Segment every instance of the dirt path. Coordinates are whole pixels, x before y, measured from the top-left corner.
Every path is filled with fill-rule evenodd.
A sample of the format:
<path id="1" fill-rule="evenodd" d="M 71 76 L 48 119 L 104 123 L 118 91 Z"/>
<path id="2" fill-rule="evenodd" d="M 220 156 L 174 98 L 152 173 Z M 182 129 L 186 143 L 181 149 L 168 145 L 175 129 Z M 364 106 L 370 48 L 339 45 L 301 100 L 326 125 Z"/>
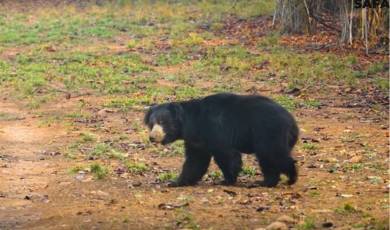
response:
<path id="1" fill-rule="evenodd" d="M 357 110 L 341 108 L 325 108 L 320 111 L 312 110 L 300 110 L 295 112 L 301 127 L 301 143 L 295 151 L 295 155 L 299 162 L 300 174 L 298 183 L 291 187 L 281 185 L 276 188 L 247 188 L 247 184 L 259 179 L 257 174 L 254 178 L 241 177 L 237 186 L 229 187 L 216 185 L 208 179 L 196 186 L 183 188 L 168 188 L 163 184 L 154 183 L 158 175 L 155 169 L 141 176 L 126 174 L 118 175 L 112 174 L 105 180 L 94 180 L 90 174 L 80 175 L 70 175 L 67 170 L 76 165 L 90 163 L 85 159 L 67 159 L 57 149 L 67 144 L 76 131 L 68 131 L 60 126 L 40 127 L 40 118 L 28 111 L 20 110 L 16 104 L 1 102 L 0 107 L 3 115 L 0 124 L 0 229 L 26 228 L 31 229 L 154 229 L 206 228 L 211 225 L 220 229 L 250 229 L 265 226 L 282 215 L 286 214 L 293 217 L 297 223 L 304 224 L 308 217 L 315 218 L 316 226 L 329 222 L 338 227 L 349 226 L 362 222 L 374 226 L 384 221 L 387 189 L 385 168 L 387 153 L 387 133 L 385 124 L 368 122 Z M 160 169 L 179 169 L 182 160 L 179 156 L 171 158 L 163 157 L 156 157 L 147 150 L 137 150 L 135 154 L 140 154 L 148 165 L 153 165 Z M 124 133 L 126 128 L 120 122 L 118 115 L 114 113 L 104 119 L 102 123 L 110 123 L 112 130 L 119 130 Z M 257 165 L 253 158 L 246 157 L 245 164 Z M 108 160 L 105 164 L 117 167 L 118 161 Z M 143 114 L 133 114 L 138 117 Z"/>
<path id="2" fill-rule="evenodd" d="M 55 127 L 45 128 L 41 128 L 36 117 L 32 114 L 21 110 L 13 103 L 0 102 L 1 113 L 9 118 L 0 120 L 0 208 L 0 228 L 6 228 L 21 225 L 33 220 L 39 219 L 42 213 L 34 211 L 35 202 L 41 202 L 45 203 L 50 202 L 49 197 L 45 192 L 49 185 L 49 182 L 55 178 L 57 172 L 60 168 L 58 162 L 54 158 L 57 153 L 54 151 L 50 151 L 51 146 L 55 146 L 55 143 L 66 133 Z"/>

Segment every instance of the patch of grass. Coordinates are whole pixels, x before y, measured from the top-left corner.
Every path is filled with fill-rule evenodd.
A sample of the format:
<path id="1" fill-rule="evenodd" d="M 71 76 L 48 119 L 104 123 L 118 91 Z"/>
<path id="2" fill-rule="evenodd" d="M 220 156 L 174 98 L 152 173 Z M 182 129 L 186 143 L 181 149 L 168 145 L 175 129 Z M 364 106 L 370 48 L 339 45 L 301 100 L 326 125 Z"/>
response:
<path id="1" fill-rule="evenodd" d="M 293 84 L 298 88 L 312 89 L 315 87 L 321 86 L 321 90 L 328 90 L 327 85 L 328 84 L 336 81 L 348 85 L 356 85 L 360 80 L 353 76 L 353 71 L 352 64 L 337 56 L 332 54 L 324 54 L 319 52 L 311 53 L 299 54 L 290 49 L 274 45 L 274 47 L 265 46 L 265 51 L 262 55 L 257 57 L 256 63 L 261 63 L 265 61 L 269 62 L 267 68 L 270 73 L 277 73 L 289 83 Z"/>
<path id="2" fill-rule="evenodd" d="M 243 167 L 241 172 L 240 173 L 241 175 L 246 176 L 252 177 L 256 175 L 256 168 L 254 167 L 244 166 L 246 167 Z"/>
<path id="3" fill-rule="evenodd" d="M 283 96 L 278 96 L 275 98 L 274 98 L 276 102 L 283 106 L 285 108 L 290 111 L 293 111 L 298 107 L 298 103 L 294 98 L 282 95 Z"/>
<path id="4" fill-rule="evenodd" d="M 18 120 L 22 118 L 20 117 L 16 114 L 8 113 L 4 112 L 0 112 L 0 121 L 7 121 Z"/>
<path id="5" fill-rule="evenodd" d="M 163 172 L 158 175 L 158 180 L 161 182 L 166 182 L 176 180 L 178 176 L 178 174 L 174 172 Z"/>
<path id="6" fill-rule="evenodd" d="M 112 150 L 112 148 L 109 144 L 103 143 L 99 143 L 94 146 L 94 148 L 88 153 L 92 156 L 100 157 L 105 156 Z"/>
<path id="7" fill-rule="evenodd" d="M 96 135 L 92 134 L 93 133 L 84 132 L 82 133 L 80 133 L 80 138 L 82 143 L 93 142 L 95 142 L 97 139 Z"/>
<path id="8" fill-rule="evenodd" d="M 389 228 L 389 220 L 387 218 L 382 220 L 374 218 L 371 218 L 369 223 L 366 227 L 366 229 L 370 229 L 383 230 L 388 230 Z"/>
<path id="9" fill-rule="evenodd" d="M 354 171 L 352 172 L 362 170 L 364 167 L 364 165 L 360 163 L 352 163 L 354 164 L 349 164 L 344 167 L 347 170 Z"/>
<path id="10" fill-rule="evenodd" d="M 372 64 L 368 67 L 367 72 L 368 75 L 372 75 L 376 74 L 380 72 L 385 72 L 386 68 L 386 64 L 387 66 L 388 64 L 381 62 L 376 62 Z"/>
<path id="11" fill-rule="evenodd" d="M 363 78 L 367 77 L 367 72 L 365 71 L 354 71 L 352 74 L 353 77 L 358 78 Z"/>
<path id="12" fill-rule="evenodd" d="M 302 149 L 310 152 L 311 151 L 317 150 L 318 148 L 318 146 L 316 144 L 309 142 L 305 143 L 302 144 Z"/>
<path id="13" fill-rule="evenodd" d="M 345 204 L 341 207 L 335 209 L 335 212 L 339 214 L 346 214 L 357 213 L 358 211 L 355 207 L 348 203 Z"/>
<path id="14" fill-rule="evenodd" d="M 357 141 L 361 139 L 361 134 L 360 134 L 356 132 L 348 132 L 350 133 L 345 133 L 341 138 L 341 142 L 346 143 L 356 142 Z"/>
<path id="15" fill-rule="evenodd" d="M 69 118 L 77 120 L 90 120 L 93 116 L 91 113 L 84 111 L 79 110 L 81 111 L 72 112 L 65 115 L 66 118 Z"/>
<path id="16" fill-rule="evenodd" d="M 196 223 L 195 219 L 194 218 L 190 212 L 185 208 L 181 208 L 176 211 L 176 226 L 179 226 L 180 228 L 187 229 L 200 229 L 200 225 Z"/>
<path id="17" fill-rule="evenodd" d="M 305 218 L 303 223 L 298 225 L 297 228 L 299 230 L 309 230 L 316 229 L 315 221 L 314 218 L 310 217 L 307 217 Z"/>
<path id="18" fill-rule="evenodd" d="M 258 45 L 259 47 L 268 49 L 271 48 L 278 46 L 280 37 L 280 34 L 276 32 L 272 32 L 263 37 L 261 41 L 260 41 Z"/>
<path id="19" fill-rule="evenodd" d="M 141 162 L 128 162 L 125 164 L 127 169 L 130 173 L 137 174 L 142 174 L 148 171 L 149 169 L 149 168 L 145 163 Z"/>
<path id="20" fill-rule="evenodd" d="M 76 174 L 80 171 L 81 171 L 85 170 L 85 166 L 80 165 L 76 165 L 78 166 L 75 166 L 71 168 L 68 170 L 69 174 Z"/>
<path id="21" fill-rule="evenodd" d="M 110 149 L 112 150 L 108 153 L 108 157 L 113 159 L 124 160 L 126 157 L 126 155 L 122 152 L 115 149 Z"/>
<path id="22" fill-rule="evenodd" d="M 184 141 L 180 140 L 175 142 L 170 145 L 167 152 L 162 152 L 161 155 L 166 156 L 184 156 L 185 149 L 184 145 Z"/>
<path id="23" fill-rule="evenodd" d="M 311 197 L 318 197 L 320 194 L 320 192 L 318 191 L 309 191 L 308 195 Z"/>
<path id="24" fill-rule="evenodd" d="M 221 74 L 226 75 L 226 73 L 236 74 L 235 75 L 246 72 L 256 63 L 256 56 L 250 53 L 245 47 L 237 45 L 226 45 L 222 46 L 208 48 L 204 58 L 196 65 L 197 70 L 209 71 L 215 74 Z"/>
<path id="25" fill-rule="evenodd" d="M 213 171 L 208 174 L 209 177 L 214 181 L 221 179 L 222 177 L 223 176 L 221 171 L 217 170 L 218 171 Z"/>
<path id="26" fill-rule="evenodd" d="M 175 65 L 182 63 L 187 60 L 187 59 L 184 53 L 180 50 L 173 50 L 173 51 L 166 53 L 159 54 L 156 58 L 155 63 L 160 66 Z"/>
<path id="27" fill-rule="evenodd" d="M 201 91 L 197 88 L 196 87 L 182 86 L 177 88 L 176 87 L 175 93 L 176 99 L 179 100 L 185 100 L 192 99 L 198 97 L 202 95 Z"/>
<path id="28" fill-rule="evenodd" d="M 138 95 L 128 98 L 130 97 L 121 97 L 113 99 L 105 103 L 104 102 L 104 107 L 111 108 L 117 108 L 123 111 L 127 111 L 133 109 L 139 109 L 151 104 L 156 103 L 156 102 L 152 95 L 144 94 L 142 95 Z"/>
<path id="29" fill-rule="evenodd" d="M 73 143 L 65 147 L 64 154 L 64 156 L 71 159 L 75 159 L 77 154 L 79 150 L 80 144 L 79 142 L 74 142 L 76 143 Z"/>
<path id="30" fill-rule="evenodd" d="M 389 79 L 387 78 L 383 78 L 377 77 L 379 78 L 374 79 L 374 85 L 384 92 L 387 92 L 388 93 L 390 88 L 389 85 Z"/>
<path id="31" fill-rule="evenodd" d="M 201 34 L 194 32 L 190 32 L 183 40 L 175 41 L 174 44 L 175 45 L 181 46 L 182 45 L 186 47 L 191 47 L 200 45 L 204 42 L 204 38 L 201 35 Z"/>
<path id="32" fill-rule="evenodd" d="M 96 158 L 109 158 L 122 160 L 126 157 L 125 156 L 122 152 L 119 151 L 109 144 L 103 143 L 97 143 L 89 152 L 89 156 L 95 159 Z"/>
<path id="33" fill-rule="evenodd" d="M 303 103 L 304 107 L 312 109 L 317 109 L 321 107 L 322 103 L 319 101 L 315 99 L 306 99 L 308 100 L 304 100 Z"/>
<path id="34" fill-rule="evenodd" d="M 93 174 L 96 179 L 102 179 L 106 177 L 109 173 L 109 172 L 108 168 L 98 163 L 94 163 L 90 165 L 90 169 L 92 174 Z"/>
<path id="35" fill-rule="evenodd" d="M 127 43 L 127 47 L 131 49 L 136 47 L 138 43 L 136 40 L 129 40 Z"/>

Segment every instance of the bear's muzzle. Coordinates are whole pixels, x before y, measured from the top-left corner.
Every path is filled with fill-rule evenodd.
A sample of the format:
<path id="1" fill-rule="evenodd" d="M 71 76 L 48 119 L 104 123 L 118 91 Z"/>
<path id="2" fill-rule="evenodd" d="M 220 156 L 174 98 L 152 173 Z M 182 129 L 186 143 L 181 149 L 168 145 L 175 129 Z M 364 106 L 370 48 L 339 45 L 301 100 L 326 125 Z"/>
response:
<path id="1" fill-rule="evenodd" d="M 161 125 L 155 124 L 150 132 L 149 138 L 151 142 L 156 142 L 161 143 L 165 136 L 165 133 Z"/>

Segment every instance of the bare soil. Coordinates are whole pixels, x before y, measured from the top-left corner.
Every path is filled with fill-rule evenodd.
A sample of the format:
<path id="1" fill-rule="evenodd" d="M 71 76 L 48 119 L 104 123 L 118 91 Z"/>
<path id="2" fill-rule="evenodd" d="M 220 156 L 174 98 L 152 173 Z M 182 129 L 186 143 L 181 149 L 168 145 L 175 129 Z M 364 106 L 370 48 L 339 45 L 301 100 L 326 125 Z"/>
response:
<path id="1" fill-rule="evenodd" d="M 331 222 L 334 227 L 352 226 L 364 219 L 369 222 L 385 222 L 387 218 L 386 206 L 388 202 L 387 172 L 376 167 L 387 168 L 388 136 L 386 121 L 375 122 L 369 121 L 355 108 L 346 108 L 326 107 L 319 110 L 300 109 L 294 113 L 298 118 L 302 133 L 301 141 L 320 145 L 312 154 L 303 153 L 300 147 L 295 153 L 300 169 L 298 183 L 290 187 L 283 185 L 273 188 L 251 187 L 255 181 L 261 179 L 260 174 L 254 178 L 241 178 L 237 186 L 226 187 L 207 180 L 194 187 L 176 188 L 168 188 L 164 183 L 156 183 L 155 175 L 136 176 L 128 175 L 117 176 L 113 175 L 103 180 L 94 180 L 90 174 L 81 179 L 68 173 L 68 169 L 75 164 L 74 160 L 67 159 L 62 155 L 61 148 L 73 139 L 78 131 L 71 131 L 60 124 L 47 127 L 40 127 L 38 117 L 13 102 L 1 101 L 2 112 L 15 115 L 15 120 L 0 120 L 0 229 L 12 229 L 16 227 L 33 229 L 116 228 L 142 229 L 169 228 L 182 228 L 192 223 L 202 229 L 211 227 L 217 229 L 252 229 L 265 226 L 284 214 L 291 216 L 298 222 L 303 222 L 306 216 L 314 217 L 318 228 L 324 222 Z M 153 165 L 160 169 L 179 169 L 182 159 L 178 157 L 157 158 L 140 150 L 141 158 L 149 165 Z M 111 128 L 125 132 L 126 128 L 115 111 L 112 115 L 103 119 Z M 341 169 L 331 172 L 332 167 L 338 164 L 340 168 L 354 161 L 364 163 L 364 167 L 356 170 Z M 365 153 L 362 146 L 368 146 L 375 155 L 374 159 Z M 142 113 L 131 113 L 129 119 L 142 118 Z M 253 157 L 247 156 L 244 163 L 255 165 Z M 350 212 L 342 209 L 347 204 L 357 209 Z M 346 139 L 351 132 L 359 134 L 358 138 Z M 79 99 L 71 99 L 65 106 L 71 106 Z M 370 178 L 380 178 L 378 183 L 370 183 Z M 94 102 L 96 98 L 86 97 L 82 100 Z"/>

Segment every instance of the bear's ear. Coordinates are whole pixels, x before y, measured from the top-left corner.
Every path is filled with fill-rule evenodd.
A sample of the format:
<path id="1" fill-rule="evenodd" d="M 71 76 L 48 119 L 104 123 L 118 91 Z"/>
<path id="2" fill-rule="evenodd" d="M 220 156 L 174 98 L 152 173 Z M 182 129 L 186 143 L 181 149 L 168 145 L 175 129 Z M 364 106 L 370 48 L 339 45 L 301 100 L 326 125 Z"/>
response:
<path id="1" fill-rule="evenodd" d="M 153 111 L 157 106 L 156 104 L 153 104 L 147 107 L 145 107 L 146 115 L 145 113 L 144 120 L 144 124 L 147 125 L 149 124 L 150 117 Z"/>
<path id="2" fill-rule="evenodd" d="M 183 119 L 184 113 L 183 109 L 181 105 L 176 103 L 170 103 L 169 105 L 169 109 L 175 119 L 181 122 Z"/>

